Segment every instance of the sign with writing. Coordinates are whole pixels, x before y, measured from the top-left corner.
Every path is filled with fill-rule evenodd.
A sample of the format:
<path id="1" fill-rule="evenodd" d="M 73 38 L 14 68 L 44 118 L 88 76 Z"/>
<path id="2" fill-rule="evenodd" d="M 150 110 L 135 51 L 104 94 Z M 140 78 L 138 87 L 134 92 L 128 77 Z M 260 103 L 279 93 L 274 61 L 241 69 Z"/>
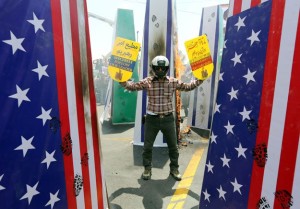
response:
<path id="1" fill-rule="evenodd" d="M 204 80 L 210 76 L 212 74 L 214 67 L 210 52 L 208 41 L 206 35 L 202 35 L 198 37 L 185 42 L 185 46 L 189 60 L 192 70 L 194 76 L 199 79 Z"/>
<path id="2" fill-rule="evenodd" d="M 129 80 L 132 76 L 133 72 L 137 59 L 140 48 L 140 44 L 137 42 L 130 40 L 118 37 L 117 37 L 114 43 L 114 48 L 113 46 L 112 54 L 109 61 L 108 70 L 110 77 L 114 80 L 118 82 L 123 82 Z"/>

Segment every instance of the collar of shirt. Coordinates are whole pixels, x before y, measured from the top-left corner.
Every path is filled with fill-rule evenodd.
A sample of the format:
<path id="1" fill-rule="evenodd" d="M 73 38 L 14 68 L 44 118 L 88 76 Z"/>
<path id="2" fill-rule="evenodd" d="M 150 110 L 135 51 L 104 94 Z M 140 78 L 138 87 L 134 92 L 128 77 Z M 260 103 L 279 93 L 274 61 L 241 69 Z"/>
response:
<path id="1" fill-rule="evenodd" d="M 159 81 L 159 78 L 155 76 L 151 76 L 151 80 L 154 81 Z M 165 76 L 163 79 L 163 82 L 165 80 L 169 80 L 170 77 L 169 76 Z"/>

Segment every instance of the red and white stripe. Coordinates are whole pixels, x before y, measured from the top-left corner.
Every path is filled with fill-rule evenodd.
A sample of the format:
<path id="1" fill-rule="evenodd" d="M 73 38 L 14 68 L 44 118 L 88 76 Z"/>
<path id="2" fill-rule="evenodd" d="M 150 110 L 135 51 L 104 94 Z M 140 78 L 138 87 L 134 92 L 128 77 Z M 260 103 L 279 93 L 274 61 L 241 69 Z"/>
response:
<path id="1" fill-rule="evenodd" d="M 256 6 L 261 3 L 268 1 L 269 0 L 230 0 L 229 5 L 228 13 L 228 17 L 232 16 L 241 12 L 252 7 Z"/>
<path id="2" fill-rule="evenodd" d="M 65 156 L 64 158 L 67 192 L 68 204 L 68 208 L 73 209 L 95 209 L 104 208 L 104 201 L 105 195 L 102 177 L 102 172 L 98 139 L 99 133 L 98 131 L 96 105 L 94 92 L 90 43 L 89 37 L 87 8 L 85 0 L 51 0 L 55 53 L 57 80 L 60 112 L 61 128 L 62 138 L 66 132 L 70 132 L 73 147 L 71 156 Z M 75 198 L 73 186 L 74 178 L 76 174 L 82 176 L 83 180 L 83 188 L 78 196 Z M 81 164 L 81 158 L 87 152 L 89 157 L 88 166 Z"/>
<path id="3" fill-rule="evenodd" d="M 280 204 L 275 204 L 274 197 L 275 199 L 274 192 L 280 190 L 284 189 L 290 192 L 294 196 L 293 200 L 297 200 L 296 196 L 292 192 L 292 187 L 294 178 L 300 178 L 300 176 L 294 176 L 296 156 L 297 156 L 299 136 L 299 126 L 297 127 L 299 123 L 299 117 L 294 118 L 296 115 L 300 116 L 300 111 L 296 112 L 300 98 L 299 91 L 300 87 L 299 82 L 294 82 L 297 77 L 299 66 L 296 71 L 293 61 L 297 58 L 294 55 L 297 32 L 300 3 L 289 1 L 281 1 L 282 5 L 279 6 L 279 1 L 273 4 L 271 26 L 278 24 L 277 18 L 282 19 L 282 24 L 281 31 L 281 36 L 278 37 L 280 45 L 278 49 L 279 51 L 277 68 L 273 72 L 277 74 L 275 83 L 273 103 L 268 140 L 268 161 L 265 168 L 262 189 L 262 196 L 266 196 L 272 209 L 273 208 L 281 208 Z M 270 49 L 267 53 L 267 62 L 271 63 L 273 58 L 272 53 L 273 49 L 270 45 Z M 268 91 L 269 87 L 264 87 L 266 92 Z M 272 34 L 273 30 L 270 30 L 270 34 Z M 298 93 L 298 97 L 294 96 Z"/>
<path id="4" fill-rule="evenodd" d="M 275 199 L 275 191 L 285 190 L 290 192 L 293 198 L 293 208 L 300 208 L 300 191 L 299 187 L 300 181 L 300 155 L 299 144 L 300 122 L 300 84 L 299 80 L 300 74 L 300 64 L 299 60 L 300 54 L 300 32 L 299 15 L 300 1 L 279 0 L 273 1 L 266 62 L 265 67 L 263 86 L 262 98 L 259 121 L 259 130 L 257 136 L 256 144 L 266 143 L 268 146 L 268 158 L 266 166 L 264 169 L 257 167 L 255 163 L 253 167 L 250 191 L 249 195 L 248 208 L 255 208 L 258 201 L 261 197 L 265 197 L 271 208 L 277 209 L 281 208 L 280 201 Z M 229 16 L 235 15 L 264 1 L 254 0 L 231 0 L 229 8 Z"/>

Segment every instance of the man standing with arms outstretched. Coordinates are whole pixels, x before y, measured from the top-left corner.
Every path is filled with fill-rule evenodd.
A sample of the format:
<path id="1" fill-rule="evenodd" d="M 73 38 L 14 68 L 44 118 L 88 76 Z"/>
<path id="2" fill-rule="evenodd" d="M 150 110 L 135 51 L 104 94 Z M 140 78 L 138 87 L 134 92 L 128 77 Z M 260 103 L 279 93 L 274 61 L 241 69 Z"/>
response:
<path id="1" fill-rule="evenodd" d="M 148 103 L 147 106 L 147 113 L 144 126 L 145 127 L 143 157 L 143 161 L 144 171 L 141 177 L 145 180 L 151 179 L 152 171 L 152 151 L 154 142 L 159 131 L 161 131 L 166 139 L 167 144 L 168 146 L 170 162 L 170 174 L 175 180 L 179 181 L 182 179 L 178 169 L 179 168 L 178 161 L 179 155 L 177 142 L 177 138 L 174 115 L 173 102 L 173 96 L 176 90 L 187 91 L 191 91 L 201 84 L 204 80 L 194 80 L 189 83 L 185 83 L 175 78 L 167 76 L 167 73 L 169 69 L 169 60 L 164 56 L 159 55 L 152 60 L 151 68 L 154 75 L 147 77 L 140 81 L 135 83 L 131 81 L 121 82 L 120 83 L 123 87 L 131 91 L 147 90 Z"/>

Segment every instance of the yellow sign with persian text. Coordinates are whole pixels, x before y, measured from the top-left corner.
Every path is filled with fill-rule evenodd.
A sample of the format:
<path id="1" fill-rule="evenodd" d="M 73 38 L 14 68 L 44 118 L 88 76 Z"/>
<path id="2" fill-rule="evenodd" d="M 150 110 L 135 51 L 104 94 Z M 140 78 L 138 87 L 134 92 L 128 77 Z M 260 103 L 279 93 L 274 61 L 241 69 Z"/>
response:
<path id="1" fill-rule="evenodd" d="M 206 35 L 202 35 L 198 37 L 185 42 L 185 46 L 189 60 L 193 74 L 197 79 L 204 80 L 208 78 L 212 73 L 214 69 L 214 65 L 211 57 L 209 45 L 208 40 Z"/>
<path id="2" fill-rule="evenodd" d="M 129 80 L 132 76 L 135 65 L 137 61 L 139 50 L 140 52 L 140 43 L 130 40 L 119 37 L 118 36 L 115 40 L 114 45 L 111 56 L 109 61 L 108 70 L 110 77 L 114 80 L 118 82 L 123 82 Z"/>

